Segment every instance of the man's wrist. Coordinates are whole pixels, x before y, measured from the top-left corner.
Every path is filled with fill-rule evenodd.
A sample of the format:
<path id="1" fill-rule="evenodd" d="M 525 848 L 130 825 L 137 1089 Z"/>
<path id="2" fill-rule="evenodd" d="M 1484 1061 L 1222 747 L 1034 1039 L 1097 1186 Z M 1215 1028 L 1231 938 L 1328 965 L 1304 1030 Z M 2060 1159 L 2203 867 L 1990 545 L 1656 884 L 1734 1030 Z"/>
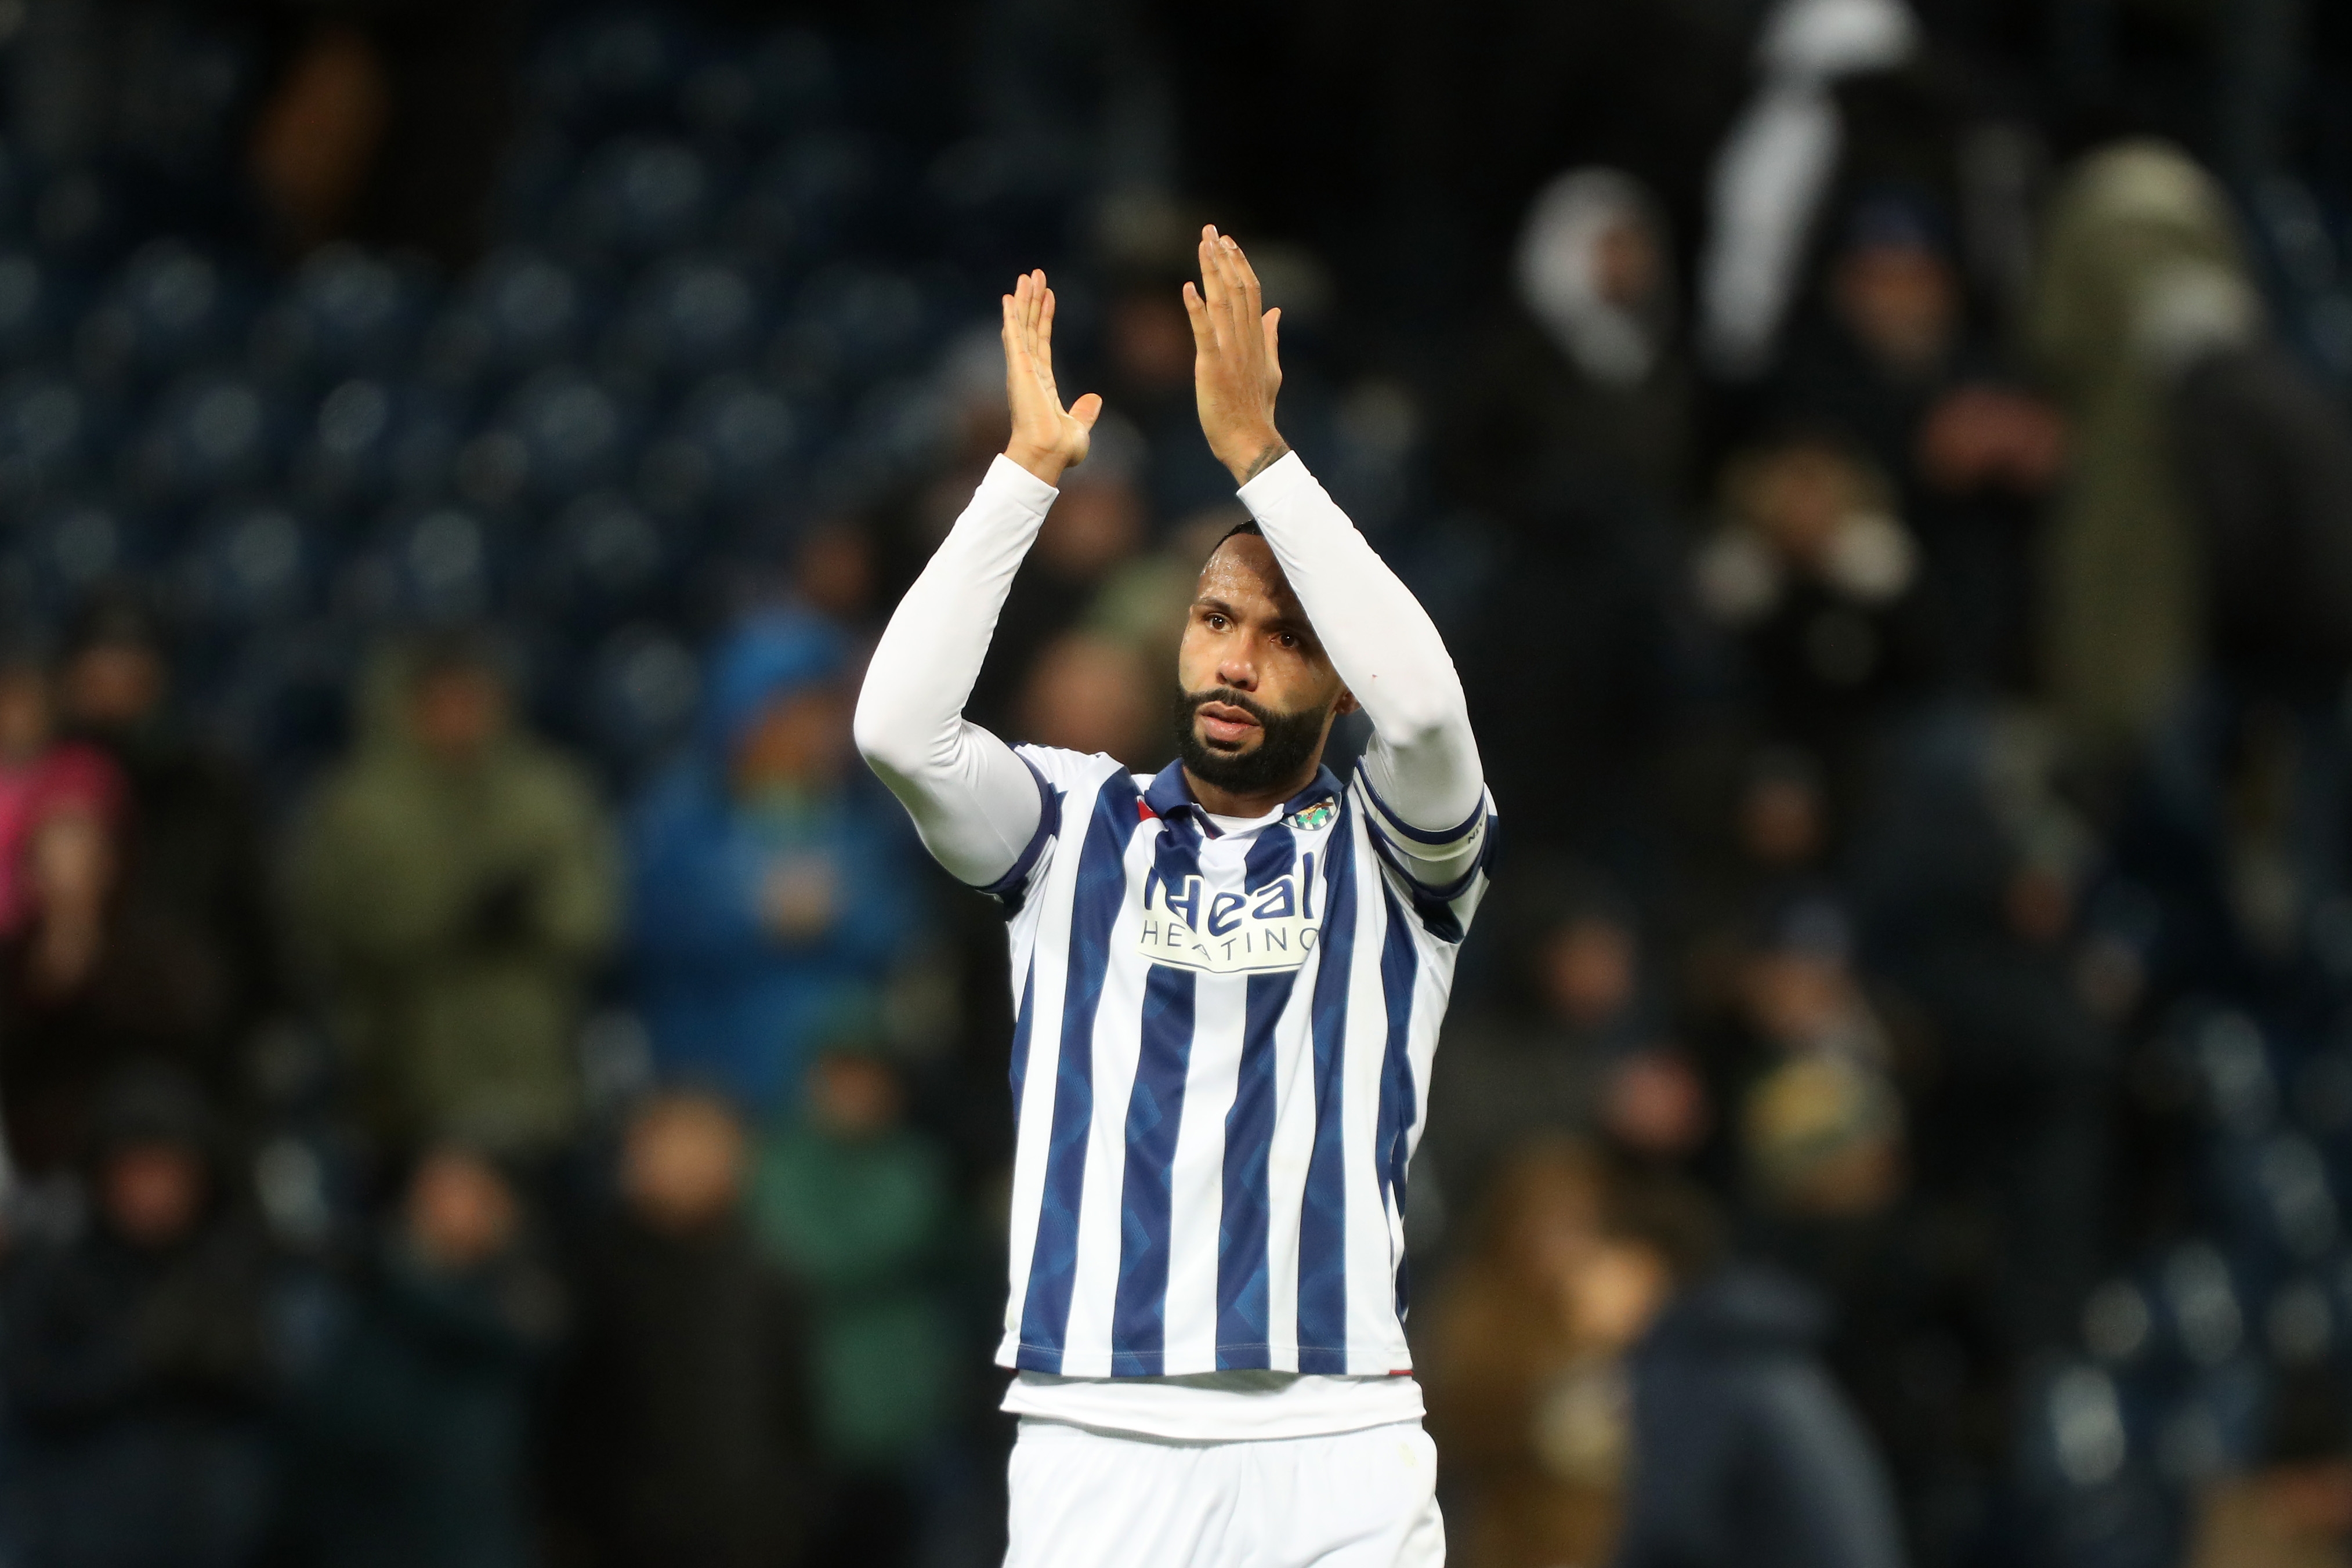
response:
<path id="1" fill-rule="evenodd" d="M 1245 458 L 1228 460 L 1227 465 L 1238 485 L 1245 486 L 1292 451 L 1277 433 L 1268 432 L 1264 440 L 1244 448 L 1252 455 Z"/>
<path id="2" fill-rule="evenodd" d="M 1015 443 L 1007 446 L 1003 455 L 1006 458 L 1027 471 L 1048 486 L 1057 486 L 1060 477 L 1068 465 L 1067 460 L 1058 451 L 1040 450 Z"/>

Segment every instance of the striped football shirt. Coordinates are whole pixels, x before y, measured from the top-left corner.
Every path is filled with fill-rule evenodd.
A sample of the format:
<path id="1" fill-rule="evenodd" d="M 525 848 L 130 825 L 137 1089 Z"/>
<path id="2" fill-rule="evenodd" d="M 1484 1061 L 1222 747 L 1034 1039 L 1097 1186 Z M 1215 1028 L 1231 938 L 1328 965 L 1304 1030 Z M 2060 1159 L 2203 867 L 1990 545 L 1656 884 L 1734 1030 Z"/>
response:
<path id="1" fill-rule="evenodd" d="M 1015 1029 L 1010 1076 L 1019 1127 L 1011 1208 L 1010 1289 L 1001 1365 L 1075 1377 L 1171 1376 L 1244 1369 L 1368 1376 L 1409 1370 L 1402 1228 L 1407 1166 L 1423 1122 L 1426 1085 L 1460 942 L 1483 893 L 1494 840 L 1491 796 L 1455 830 L 1428 834 L 1396 820 L 1360 771 L 1344 788 L 1328 768 L 1266 821 L 1223 832 L 1192 797 L 1179 764 L 1148 779 L 1105 756 L 1020 747 L 1045 799 L 1037 833 L 993 892 L 1009 916 Z M 1474 864 L 1451 886 L 1421 885 L 1400 845 L 1434 860 L 1485 829 Z"/>

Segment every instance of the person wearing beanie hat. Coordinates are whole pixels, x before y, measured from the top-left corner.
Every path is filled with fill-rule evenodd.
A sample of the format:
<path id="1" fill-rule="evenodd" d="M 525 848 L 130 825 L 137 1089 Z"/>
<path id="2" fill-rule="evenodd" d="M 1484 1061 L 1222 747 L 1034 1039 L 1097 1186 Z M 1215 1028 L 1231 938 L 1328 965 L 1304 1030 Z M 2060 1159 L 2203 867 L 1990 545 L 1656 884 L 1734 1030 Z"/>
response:
<path id="1" fill-rule="evenodd" d="M 830 623 L 796 611 L 769 611 L 745 621 L 717 649 L 700 722 L 690 747 L 635 803 L 628 829 L 631 884 L 626 957 L 632 992 L 651 1032 L 656 1067 L 664 1075 L 719 1089 L 748 1112 L 761 1116 L 795 1100 L 814 1035 L 845 997 L 877 987 L 907 946 L 915 918 L 904 828 L 878 795 L 847 772 L 851 744 L 843 639 Z"/>

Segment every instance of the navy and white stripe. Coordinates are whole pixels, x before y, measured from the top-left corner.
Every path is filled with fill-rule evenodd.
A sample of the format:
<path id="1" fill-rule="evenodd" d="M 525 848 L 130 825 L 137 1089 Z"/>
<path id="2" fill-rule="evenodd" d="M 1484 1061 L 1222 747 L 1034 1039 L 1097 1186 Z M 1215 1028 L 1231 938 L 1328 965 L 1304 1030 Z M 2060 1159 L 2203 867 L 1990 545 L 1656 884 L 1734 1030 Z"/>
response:
<path id="1" fill-rule="evenodd" d="M 1147 780 L 1108 758 L 1022 747 L 1048 800 L 1037 841 L 996 892 L 1009 912 L 1016 1025 L 1011 1076 L 1019 1125 L 1012 1207 L 1011 1286 L 1002 1364 L 1070 1376 L 1153 1376 L 1245 1369 L 1365 1375 L 1408 1370 L 1402 1238 L 1405 1170 L 1424 1119 L 1426 1084 L 1459 942 L 1485 889 L 1492 802 L 1451 835 L 1423 834 L 1394 820 L 1360 776 L 1344 789 L 1328 769 L 1265 826 L 1221 836 L 1190 796 L 1178 766 Z M 1430 890 L 1412 881 L 1399 839 L 1423 856 L 1485 831 L 1477 863 L 1452 887 Z"/>

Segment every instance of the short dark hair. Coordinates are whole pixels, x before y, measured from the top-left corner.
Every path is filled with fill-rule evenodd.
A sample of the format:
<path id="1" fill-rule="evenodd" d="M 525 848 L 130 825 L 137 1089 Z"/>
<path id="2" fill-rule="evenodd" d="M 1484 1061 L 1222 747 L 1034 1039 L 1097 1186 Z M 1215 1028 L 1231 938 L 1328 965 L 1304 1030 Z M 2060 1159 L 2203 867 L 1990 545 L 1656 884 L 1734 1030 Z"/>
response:
<path id="1" fill-rule="evenodd" d="M 1216 542 L 1210 553 L 1212 557 L 1227 542 L 1236 537 L 1243 536 L 1264 538 L 1263 530 L 1255 520 L 1245 520 L 1228 529 Z"/>

